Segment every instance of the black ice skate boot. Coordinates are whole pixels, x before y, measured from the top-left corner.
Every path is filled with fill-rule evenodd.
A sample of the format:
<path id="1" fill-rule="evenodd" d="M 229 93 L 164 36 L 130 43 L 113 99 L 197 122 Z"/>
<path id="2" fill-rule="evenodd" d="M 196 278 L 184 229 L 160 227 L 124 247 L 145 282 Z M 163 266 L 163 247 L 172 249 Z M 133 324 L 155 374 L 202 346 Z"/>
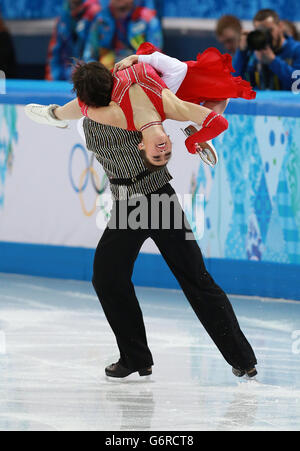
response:
<path id="1" fill-rule="evenodd" d="M 256 369 L 255 366 L 246 370 L 244 370 L 233 368 L 232 369 L 233 374 L 238 377 L 242 377 L 245 375 L 246 375 L 250 378 L 254 377 L 258 374 Z"/>
<path id="2" fill-rule="evenodd" d="M 119 362 L 112 364 L 105 368 L 106 377 L 107 376 L 117 378 L 124 378 L 128 376 L 133 373 L 138 372 L 140 376 L 148 376 L 152 374 L 152 369 L 151 367 L 147 368 L 143 368 L 138 370 L 131 370 L 125 367 Z"/>

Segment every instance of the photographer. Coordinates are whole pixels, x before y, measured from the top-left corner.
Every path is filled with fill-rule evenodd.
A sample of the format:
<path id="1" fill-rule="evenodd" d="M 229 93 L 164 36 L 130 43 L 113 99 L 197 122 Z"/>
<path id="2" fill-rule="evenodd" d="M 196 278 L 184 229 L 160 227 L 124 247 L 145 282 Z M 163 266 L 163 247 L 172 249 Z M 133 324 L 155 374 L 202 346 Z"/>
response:
<path id="1" fill-rule="evenodd" d="M 279 17 L 275 11 L 268 9 L 263 9 L 258 12 L 254 18 L 254 23 L 255 31 L 248 33 L 243 31 L 240 42 L 240 47 L 235 56 L 233 61 L 233 65 L 236 71 L 235 76 L 241 76 L 249 81 L 255 89 L 266 90 L 290 90 L 294 80 L 292 77 L 293 72 L 300 69 L 300 43 L 296 41 L 291 37 L 284 34 L 284 27 Z"/>

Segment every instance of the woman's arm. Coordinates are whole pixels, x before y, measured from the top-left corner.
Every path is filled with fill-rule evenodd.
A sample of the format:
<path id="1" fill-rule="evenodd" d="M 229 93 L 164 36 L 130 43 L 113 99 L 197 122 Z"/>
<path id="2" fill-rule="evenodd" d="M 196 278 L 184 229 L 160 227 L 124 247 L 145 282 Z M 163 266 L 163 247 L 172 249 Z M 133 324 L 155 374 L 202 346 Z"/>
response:
<path id="1" fill-rule="evenodd" d="M 157 51 L 149 55 L 138 55 L 138 62 L 146 63 L 151 65 L 152 67 L 163 75 L 170 75 L 174 76 L 174 74 L 183 70 L 187 73 L 187 64 L 182 62 L 177 59 L 164 54 Z"/>
<path id="2" fill-rule="evenodd" d="M 169 90 L 163 90 L 163 104 L 165 113 L 168 119 L 171 119 L 179 121 L 191 121 L 197 124 L 201 125 L 206 118 L 212 111 L 206 107 L 181 100 L 177 97 Z"/>
<path id="3" fill-rule="evenodd" d="M 126 120 L 122 120 L 122 116 L 119 114 L 119 108 L 112 105 L 105 107 L 97 107 L 99 108 L 89 107 L 87 109 L 87 117 L 94 121 L 102 124 L 109 125 L 122 128 L 127 128 Z M 75 99 L 61 107 L 57 107 L 54 111 L 54 115 L 61 120 L 74 120 L 82 118 L 83 114 L 79 105 L 78 100 L 79 99 Z"/>
<path id="4" fill-rule="evenodd" d="M 114 72 L 120 71 L 138 63 L 146 63 L 152 66 L 152 67 L 163 75 L 173 74 L 180 70 L 187 69 L 187 65 L 179 60 L 177 59 L 161 53 L 157 51 L 153 53 L 148 55 L 132 55 L 125 58 L 119 62 L 115 64 Z"/>
<path id="5" fill-rule="evenodd" d="M 57 119 L 62 120 L 74 120 L 82 118 L 83 114 L 82 113 L 77 99 L 74 99 L 68 103 L 63 106 L 55 108 L 54 113 Z"/>

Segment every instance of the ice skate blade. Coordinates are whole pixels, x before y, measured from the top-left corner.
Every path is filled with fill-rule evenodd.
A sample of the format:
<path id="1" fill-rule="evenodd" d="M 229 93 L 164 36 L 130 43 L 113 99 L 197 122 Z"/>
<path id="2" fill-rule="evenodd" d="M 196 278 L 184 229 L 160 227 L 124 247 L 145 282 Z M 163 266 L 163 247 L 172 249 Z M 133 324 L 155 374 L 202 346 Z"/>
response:
<path id="1" fill-rule="evenodd" d="M 216 151 L 211 141 L 203 143 L 200 143 L 199 146 L 202 150 L 199 149 L 198 153 L 203 162 L 210 166 L 210 167 L 214 168 L 218 162 L 218 156 Z"/>
<path id="2" fill-rule="evenodd" d="M 121 378 L 112 377 L 107 375 L 105 375 L 105 380 L 110 383 L 117 384 L 117 383 L 124 384 L 136 384 L 151 383 L 153 382 L 152 377 L 151 375 L 140 377 L 137 372 L 129 375 L 127 377 Z"/>

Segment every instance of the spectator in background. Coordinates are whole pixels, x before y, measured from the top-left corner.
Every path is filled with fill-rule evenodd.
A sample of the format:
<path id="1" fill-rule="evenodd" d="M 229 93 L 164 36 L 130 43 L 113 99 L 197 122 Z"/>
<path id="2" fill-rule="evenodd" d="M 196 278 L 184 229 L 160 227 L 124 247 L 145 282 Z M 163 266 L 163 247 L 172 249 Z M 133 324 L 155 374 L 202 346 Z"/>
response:
<path id="1" fill-rule="evenodd" d="M 82 59 L 84 50 L 87 40 L 89 31 L 91 24 L 101 9 L 99 0 L 66 0 L 63 6 L 63 12 L 56 25 L 50 43 L 48 55 L 48 59 L 46 69 L 46 80 L 69 80 L 71 77 L 71 70 L 72 58 Z"/>
<path id="2" fill-rule="evenodd" d="M 162 48 L 162 31 L 160 22 L 155 9 L 153 0 L 110 0 L 108 6 L 102 9 L 92 27 L 90 32 L 89 39 L 84 54 L 84 61 L 99 61 L 109 69 L 113 68 L 115 63 L 126 57 L 136 51 L 143 42 L 150 42 L 158 48 Z"/>
<path id="3" fill-rule="evenodd" d="M 265 39 L 258 43 L 264 46 L 257 45 L 257 39 L 253 40 L 254 34 L 243 32 L 241 38 L 240 47 L 235 56 L 233 61 L 233 65 L 236 71 L 235 76 L 240 76 L 249 81 L 253 87 L 263 90 L 290 90 L 294 81 L 292 77 L 293 72 L 300 69 L 300 43 L 289 37 L 284 34 L 284 27 L 278 15 L 275 11 L 268 9 L 263 9 L 258 12 L 254 18 L 254 26 L 256 30 L 260 30 L 265 35 Z"/>
<path id="4" fill-rule="evenodd" d="M 282 22 L 284 29 L 284 33 L 288 36 L 292 37 L 295 40 L 299 40 L 299 33 L 297 28 L 294 22 L 287 20 L 282 20 Z"/>
<path id="5" fill-rule="evenodd" d="M 241 36 L 242 30 L 242 25 L 240 20 L 236 17 L 232 15 L 224 15 L 218 20 L 216 28 L 216 35 L 218 40 L 223 46 L 226 51 L 233 56 L 238 48 Z"/>
<path id="6" fill-rule="evenodd" d="M 10 33 L 3 20 L 0 15 L 0 70 L 5 73 L 6 78 L 14 78 L 16 75 L 16 67 L 15 52 L 12 40 Z"/>

